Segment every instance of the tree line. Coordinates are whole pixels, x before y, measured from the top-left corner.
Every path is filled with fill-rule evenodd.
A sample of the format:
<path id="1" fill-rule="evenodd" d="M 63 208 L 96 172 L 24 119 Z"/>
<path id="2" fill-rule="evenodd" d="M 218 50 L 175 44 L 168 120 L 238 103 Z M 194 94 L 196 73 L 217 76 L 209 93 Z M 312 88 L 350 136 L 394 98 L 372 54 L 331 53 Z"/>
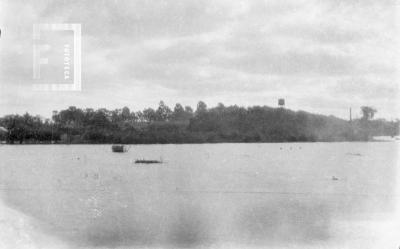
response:
<path id="1" fill-rule="evenodd" d="M 177 103 L 172 110 L 161 100 L 157 109 L 149 108 L 135 112 L 126 107 L 120 109 L 110 110 L 103 108 L 95 110 L 90 108 L 83 109 L 72 106 L 64 110 L 54 111 L 51 119 L 44 119 L 39 116 L 33 116 L 27 113 L 23 115 L 7 115 L 0 118 L 0 125 L 9 131 L 0 133 L 0 140 L 11 144 L 16 143 L 120 143 L 129 144 L 174 143 L 206 143 L 229 142 L 285 142 L 308 141 L 366 141 L 375 135 L 395 136 L 399 134 L 399 120 L 389 121 L 383 119 L 373 120 L 376 110 L 371 107 L 361 107 L 362 118 L 351 121 L 344 120 L 333 116 L 318 115 L 302 111 L 294 111 L 283 108 L 274 108 L 266 106 L 240 107 L 236 105 L 226 106 L 221 103 L 209 109 L 203 101 L 198 102 L 196 109 Z"/>

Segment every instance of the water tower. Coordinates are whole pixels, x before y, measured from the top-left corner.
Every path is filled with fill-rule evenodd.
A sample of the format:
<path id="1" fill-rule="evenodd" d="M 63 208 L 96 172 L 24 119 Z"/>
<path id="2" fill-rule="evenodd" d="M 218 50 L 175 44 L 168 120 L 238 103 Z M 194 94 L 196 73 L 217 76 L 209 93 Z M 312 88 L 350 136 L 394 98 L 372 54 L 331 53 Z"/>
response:
<path id="1" fill-rule="evenodd" d="M 278 106 L 282 108 L 286 107 L 285 106 L 285 99 L 281 98 L 279 99 L 278 100 Z"/>

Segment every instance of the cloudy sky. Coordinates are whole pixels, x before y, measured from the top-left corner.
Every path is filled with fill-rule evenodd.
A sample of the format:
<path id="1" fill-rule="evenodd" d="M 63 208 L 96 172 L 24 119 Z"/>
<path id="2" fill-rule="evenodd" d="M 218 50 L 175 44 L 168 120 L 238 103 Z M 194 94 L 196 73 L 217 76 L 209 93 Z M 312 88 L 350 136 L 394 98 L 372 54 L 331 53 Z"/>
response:
<path id="1" fill-rule="evenodd" d="M 398 100 L 399 90 L 397 71 L 399 50 L 396 13 L 400 4 L 393 0 L 315 0 L 272 1 L 190 0 L 96 1 L 42 1 L 0 0 L 0 27 L 2 31 L 0 42 L 0 115 L 28 112 L 49 117 L 52 110 L 57 110 L 71 106 L 114 109 L 127 106 L 136 111 L 148 106 L 155 107 L 161 99 L 171 106 L 178 102 L 193 106 L 201 99 L 211 107 L 219 102 L 243 106 L 260 105 L 276 106 L 278 98 L 285 97 L 288 108 L 313 112 L 347 118 L 349 106 L 357 115 L 359 106 L 369 105 L 378 109 L 377 117 L 391 119 L 400 117 Z M 32 68 L 32 26 L 36 23 L 80 23 L 82 27 L 82 92 L 40 92 L 32 90 L 33 77 Z"/>

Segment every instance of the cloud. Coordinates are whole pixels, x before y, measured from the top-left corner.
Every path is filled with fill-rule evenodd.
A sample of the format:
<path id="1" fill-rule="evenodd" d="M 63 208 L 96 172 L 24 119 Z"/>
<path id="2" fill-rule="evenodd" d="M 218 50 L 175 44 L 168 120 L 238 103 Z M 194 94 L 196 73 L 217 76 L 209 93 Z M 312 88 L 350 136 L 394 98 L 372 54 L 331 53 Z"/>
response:
<path id="1" fill-rule="evenodd" d="M 268 74 L 277 75 L 292 75 L 296 74 L 301 75 L 312 75 L 316 74 L 323 75 L 341 75 L 354 73 L 356 69 L 353 60 L 353 58 L 339 55 L 332 55 L 325 53 L 304 53 L 292 51 L 290 52 L 279 53 L 271 51 L 256 51 L 253 53 L 248 53 L 229 60 L 225 60 L 223 63 L 224 67 L 235 68 L 250 73 Z"/>
<path id="2" fill-rule="evenodd" d="M 354 78 L 352 77 L 337 82 L 337 84 L 333 87 L 332 91 L 334 95 L 339 96 L 344 96 L 348 98 L 355 98 L 367 100 L 371 101 L 372 100 L 391 99 L 395 99 L 399 97 L 399 85 L 393 82 L 386 82 L 379 79 L 371 79 L 364 77 L 358 77 Z"/>
<path id="3" fill-rule="evenodd" d="M 75 22 L 82 23 L 85 30 L 86 34 L 108 40 L 116 41 L 121 40 L 132 42 L 138 41 L 143 39 L 182 36 L 197 34 L 211 30 L 217 27 L 222 23 L 227 21 L 222 13 L 220 13 L 218 8 L 217 3 L 211 3 L 204 0 L 196 1 L 186 1 L 182 0 L 170 1 L 158 1 L 154 0 L 144 1 L 131 1 L 127 0 L 109 1 L 105 1 L 95 4 L 88 0 L 82 1 L 64 1 L 58 0 L 45 5 L 40 15 L 47 19 L 56 19 L 62 17 L 63 21 L 68 22 Z M 226 13 L 230 13 L 229 8 Z"/>
<path id="4" fill-rule="evenodd" d="M 330 24 L 330 26 L 318 25 L 296 25 L 284 27 L 276 31 L 278 32 L 276 33 L 288 36 L 297 37 L 324 44 L 334 44 L 332 45 L 340 44 L 364 42 L 369 39 L 372 39 L 374 34 L 373 33 L 358 29 L 352 29 L 341 27 L 337 27 Z"/>
<path id="5" fill-rule="evenodd" d="M 242 105 L 275 105 L 276 98 L 284 96 L 292 109 L 305 109 L 327 114 L 342 115 L 344 106 L 366 104 L 371 102 L 388 112 L 379 112 L 388 117 L 398 116 L 396 110 L 398 89 L 396 80 L 398 51 L 397 46 L 394 1 L 291 0 L 282 2 L 275 0 L 245 1 L 230 1 L 226 0 L 210 1 L 165 0 L 131 1 L 126 0 L 104 1 L 51 1 L 40 0 L 32 3 L 20 0 L 2 2 L 2 13 L 0 17 L 3 33 L 0 42 L 0 97 L 1 101 L 0 114 L 25 111 L 36 112 L 49 116 L 52 109 L 63 108 L 70 105 L 114 107 L 125 105 L 140 108 L 163 99 L 172 102 L 186 102 L 191 104 L 200 99 L 214 103 L 223 102 Z M 60 23 L 65 22 L 82 23 L 82 67 L 83 93 L 39 93 L 30 91 L 32 64 L 32 24 L 37 23 Z M 49 102 L 34 105 L 44 99 Z M 340 101 L 344 105 L 334 105 L 335 101 Z"/>

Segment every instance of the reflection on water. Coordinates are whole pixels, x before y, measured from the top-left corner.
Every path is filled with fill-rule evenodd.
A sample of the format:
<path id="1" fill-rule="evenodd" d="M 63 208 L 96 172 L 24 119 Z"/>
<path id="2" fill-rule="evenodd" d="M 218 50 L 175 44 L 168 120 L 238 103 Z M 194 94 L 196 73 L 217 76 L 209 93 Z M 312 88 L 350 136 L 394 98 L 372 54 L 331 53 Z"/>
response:
<path id="1" fill-rule="evenodd" d="M 108 146 L 2 146 L 0 152 L 2 158 L 0 183 L 3 203 L 33 218 L 33 224 L 41 233 L 57 237 L 72 247 L 103 247 L 107 248 L 137 246 L 184 248 L 211 247 L 217 245 L 222 249 L 227 242 L 230 246 L 281 247 L 289 245 L 301 245 L 307 248 L 324 246 L 333 248 L 339 245 L 351 245 L 353 239 L 370 236 L 366 234 L 352 234 L 342 227 L 353 227 L 378 215 L 381 219 L 391 216 L 395 210 L 396 170 L 398 143 L 337 143 L 329 144 L 313 143 L 307 144 L 242 144 L 135 146 L 128 154 L 112 154 Z M 134 158 L 148 158 L 161 156 L 168 162 L 160 165 L 134 165 Z M 369 229 L 367 222 L 364 228 Z"/>
<path id="2" fill-rule="evenodd" d="M 256 241 L 263 244 L 268 243 L 273 243 L 283 241 L 288 242 L 305 243 L 320 240 L 324 241 L 329 239 L 330 213 L 325 204 L 314 204 L 310 206 L 304 203 L 298 201 L 288 200 L 272 203 L 264 203 L 264 205 L 254 206 L 244 211 L 243 215 L 239 220 L 239 225 L 244 235 L 252 241 Z"/>

